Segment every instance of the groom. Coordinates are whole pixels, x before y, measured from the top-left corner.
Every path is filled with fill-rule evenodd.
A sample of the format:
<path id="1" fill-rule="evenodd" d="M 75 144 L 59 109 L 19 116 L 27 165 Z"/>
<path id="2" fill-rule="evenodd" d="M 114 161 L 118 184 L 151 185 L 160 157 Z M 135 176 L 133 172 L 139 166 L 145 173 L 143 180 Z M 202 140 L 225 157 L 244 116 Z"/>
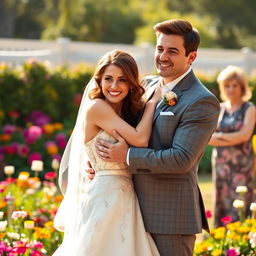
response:
<path id="1" fill-rule="evenodd" d="M 141 148 L 129 147 L 124 140 L 114 131 L 114 135 L 119 141 L 115 144 L 110 144 L 100 139 L 96 145 L 98 155 L 105 161 L 123 162 L 127 161 L 133 174 L 135 188 L 139 201 L 146 229 L 152 236 L 155 241 L 161 256 L 189 256 L 193 255 L 196 233 L 201 233 L 203 229 L 210 231 L 205 215 L 204 205 L 197 181 L 198 164 L 210 137 L 216 127 L 219 111 L 219 103 L 215 96 L 205 88 L 192 71 L 191 66 L 197 55 L 197 49 L 200 42 L 199 32 L 193 28 L 189 22 L 182 20 L 168 20 L 153 26 L 156 32 L 157 42 L 155 53 L 155 64 L 159 76 L 146 78 L 146 92 L 150 94 L 157 84 L 161 84 L 163 93 L 167 95 L 167 91 L 172 91 L 170 102 L 160 102 L 155 111 L 152 133 L 148 148 Z"/>

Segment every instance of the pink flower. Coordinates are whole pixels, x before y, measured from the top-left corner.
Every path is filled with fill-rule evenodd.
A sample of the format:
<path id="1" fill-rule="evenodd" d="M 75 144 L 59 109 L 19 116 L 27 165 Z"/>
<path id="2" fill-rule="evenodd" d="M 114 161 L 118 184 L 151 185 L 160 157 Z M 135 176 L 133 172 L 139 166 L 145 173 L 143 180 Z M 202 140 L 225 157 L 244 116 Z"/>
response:
<path id="1" fill-rule="evenodd" d="M 238 253 L 237 250 L 235 248 L 231 248 L 227 250 L 226 255 L 229 256 L 238 256 L 239 255 L 239 251 Z"/>
<path id="2" fill-rule="evenodd" d="M 12 216 L 11 215 L 12 219 L 16 220 L 20 218 L 24 218 L 23 219 L 28 215 L 26 211 L 13 211 Z"/>
<path id="3" fill-rule="evenodd" d="M 206 217 L 209 218 L 213 217 L 212 216 L 212 212 L 209 210 L 208 210 L 204 213 L 206 213 Z"/>
<path id="4" fill-rule="evenodd" d="M 21 241 L 14 241 L 13 244 L 13 252 L 17 253 L 18 254 L 24 254 L 29 247 L 28 243 Z"/>
<path id="5" fill-rule="evenodd" d="M 232 217 L 230 216 L 226 216 L 222 218 L 221 217 L 221 222 L 225 225 L 231 222 L 232 221 Z"/>
<path id="6" fill-rule="evenodd" d="M 33 248 L 42 249 L 43 248 L 43 244 L 41 242 L 35 241 L 34 240 L 33 247 Z"/>
<path id="7" fill-rule="evenodd" d="M 17 152 L 19 156 L 24 156 L 22 157 L 27 156 L 28 153 L 30 149 L 29 148 L 27 145 L 24 145 L 20 144 L 19 146 L 18 144 L 17 151 Z"/>
<path id="8" fill-rule="evenodd" d="M 28 162 L 30 166 L 31 165 L 33 160 L 42 160 L 42 158 L 41 154 L 37 152 L 34 152 L 30 154 L 28 158 Z"/>
<path id="9" fill-rule="evenodd" d="M 44 179 L 51 180 L 56 178 L 56 173 L 54 172 L 47 172 L 44 177 L 46 178 Z"/>
<path id="10" fill-rule="evenodd" d="M 40 252 L 36 250 L 34 252 L 33 250 L 30 254 L 30 256 L 42 256 L 44 255 Z"/>
<path id="11" fill-rule="evenodd" d="M 36 125 L 29 127 L 28 130 L 28 138 L 33 139 L 39 139 L 42 135 L 42 128 L 38 126 L 34 126 Z"/>

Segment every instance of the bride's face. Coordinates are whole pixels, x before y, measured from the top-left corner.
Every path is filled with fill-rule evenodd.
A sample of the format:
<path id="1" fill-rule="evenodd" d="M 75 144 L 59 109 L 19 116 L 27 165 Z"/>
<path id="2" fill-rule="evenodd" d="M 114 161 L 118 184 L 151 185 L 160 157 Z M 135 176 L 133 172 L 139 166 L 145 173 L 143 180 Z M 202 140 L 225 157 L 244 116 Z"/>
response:
<path id="1" fill-rule="evenodd" d="M 124 74 L 123 70 L 119 67 L 115 65 L 111 64 L 112 65 L 107 66 L 102 76 L 101 83 L 102 91 L 105 97 L 105 100 L 111 104 L 121 104 L 124 98 L 128 95 L 129 91 L 129 84 L 127 79 Z"/>

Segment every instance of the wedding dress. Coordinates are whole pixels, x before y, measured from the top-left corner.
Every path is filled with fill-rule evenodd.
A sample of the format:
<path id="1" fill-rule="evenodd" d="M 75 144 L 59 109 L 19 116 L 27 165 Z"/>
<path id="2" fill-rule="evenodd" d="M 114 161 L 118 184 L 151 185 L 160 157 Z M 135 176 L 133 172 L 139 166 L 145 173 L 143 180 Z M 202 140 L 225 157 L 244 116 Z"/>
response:
<path id="1" fill-rule="evenodd" d="M 76 218 L 78 222 L 77 234 L 65 234 L 62 244 L 52 256 L 159 256 L 159 253 L 151 236 L 145 230 L 138 202 L 134 190 L 130 173 L 127 164 L 106 162 L 97 157 L 96 150 L 94 145 L 97 138 L 104 139 L 111 142 L 115 142 L 115 139 L 104 131 L 100 131 L 95 137 L 83 146 L 91 162 L 92 166 L 95 171 L 95 178 L 90 182 L 88 182 L 83 191 L 83 198 L 81 201 L 81 212 L 77 212 Z"/>

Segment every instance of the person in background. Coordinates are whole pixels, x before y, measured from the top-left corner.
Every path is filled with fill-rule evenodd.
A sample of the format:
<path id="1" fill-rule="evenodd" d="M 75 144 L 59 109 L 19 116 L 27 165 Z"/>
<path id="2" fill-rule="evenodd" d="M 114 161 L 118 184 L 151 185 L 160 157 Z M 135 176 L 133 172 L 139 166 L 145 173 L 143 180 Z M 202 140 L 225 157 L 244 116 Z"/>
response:
<path id="1" fill-rule="evenodd" d="M 210 139 L 209 144 L 213 146 L 212 161 L 213 179 L 215 188 L 214 205 L 215 218 L 214 223 L 217 226 L 222 226 L 221 218 L 230 215 L 234 221 L 238 219 L 237 209 L 233 208 L 233 202 L 239 196 L 236 190 L 237 186 L 247 186 L 248 191 L 245 195 L 245 209 L 246 217 L 249 213 L 250 204 L 253 200 L 253 173 L 254 157 L 252 145 L 252 137 L 255 124 L 256 110 L 254 104 L 248 100 L 253 96 L 246 80 L 245 76 L 240 68 L 235 66 L 228 66 L 218 75 L 217 80 L 220 92 L 220 96 L 223 101 L 221 104 L 221 109 L 217 128 Z"/>

